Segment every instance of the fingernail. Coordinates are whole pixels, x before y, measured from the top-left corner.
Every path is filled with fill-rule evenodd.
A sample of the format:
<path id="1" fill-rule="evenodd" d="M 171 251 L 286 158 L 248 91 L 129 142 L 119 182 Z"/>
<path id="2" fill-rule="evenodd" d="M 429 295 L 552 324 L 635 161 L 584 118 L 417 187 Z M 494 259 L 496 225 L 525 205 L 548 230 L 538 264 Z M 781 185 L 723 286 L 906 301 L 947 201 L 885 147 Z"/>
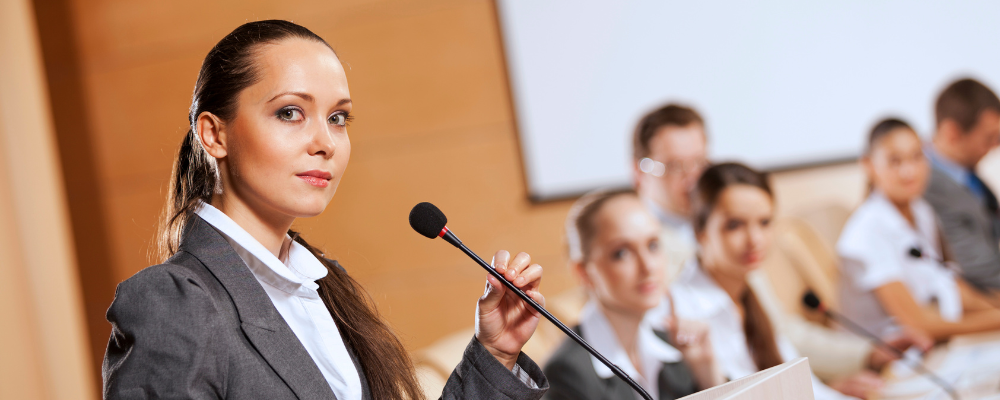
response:
<path id="1" fill-rule="evenodd" d="M 521 286 L 524 284 L 525 278 L 523 277 L 518 277 L 514 282 L 515 285 L 517 286 Z"/>

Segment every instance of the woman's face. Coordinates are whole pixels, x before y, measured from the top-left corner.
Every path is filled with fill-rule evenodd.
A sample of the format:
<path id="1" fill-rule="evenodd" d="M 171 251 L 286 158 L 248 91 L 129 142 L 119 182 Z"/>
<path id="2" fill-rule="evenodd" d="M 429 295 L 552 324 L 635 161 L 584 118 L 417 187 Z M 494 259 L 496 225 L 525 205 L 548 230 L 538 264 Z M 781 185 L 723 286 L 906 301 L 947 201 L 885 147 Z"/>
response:
<path id="1" fill-rule="evenodd" d="M 324 211 L 334 195 L 349 161 L 351 147 L 346 127 L 352 106 L 345 73 L 335 53 L 320 42 L 295 38 L 264 45 L 258 51 L 256 62 L 260 80 L 240 93 L 235 118 L 224 123 L 220 137 L 224 139 L 225 155 L 218 158 L 223 184 L 223 196 L 236 196 L 251 209 L 266 214 L 294 218 L 315 216 Z"/>
<path id="2" fill-rule="evenodd" d="M 661 225 L 638 198 L 633 196 L 619 196 L 607 201 L 594 217 L 595 234 L 591 241 L 589 251 L 583 264 L 576 267 L 585 285 L 605 307 L 632 313 L 642 313 L 656 306 L 665 294 L 666 286 L 665 278 L 668 258 L 660 243 Z"/>
<path id="3" fill-rule="evenodd" d="M 927 185 L 930 168 L 923 152 L 921 143 L 915 132 L 906 128 L 897 128 L 884 136 L 874 144 L 870 154 L 864 161 L 866 171 L 874 187 L 882 192 L 891 200 L 898 203 L 908 202 L 922 195 Z"/>
<path id="4" fill-rule="evenodd" d="M 771 197 L 767 192 L 755 186 L 740 184 L 736 184 L 723 190 L 714 208 L 707 219 L 705 228 L 698 236 L 703 264 L 707 270 L 742 279 L 745 274 L 758 267 L 767 255 L 771 244 L 772 237 L 770 224 L 773 216 L 773 206 Z"/>

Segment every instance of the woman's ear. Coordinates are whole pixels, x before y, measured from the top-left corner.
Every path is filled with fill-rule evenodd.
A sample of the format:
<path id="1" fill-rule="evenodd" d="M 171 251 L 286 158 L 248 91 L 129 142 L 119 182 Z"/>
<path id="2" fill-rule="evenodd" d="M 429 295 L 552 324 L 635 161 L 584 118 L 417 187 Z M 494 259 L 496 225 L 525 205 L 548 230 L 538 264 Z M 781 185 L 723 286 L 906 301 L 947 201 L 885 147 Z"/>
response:
<path id="1" fill-rule="evenodd" d="M 216 116 L 209 112 L 202 112 L 198 117 L 196 124 L 198 130 L 196 133 L 202 145 L 209 155 L 217 159 L 225 157 L 228 153 L 226 133 L 222 121 Z"/>
<path id="2" fill-rule="evenodd" d="M 868 180 L 869 187 L 875 185 L 875 173 L 873 164 L 870 155 L 863 155 L 860 160 L 860 164 Z"/>
<path id="3" fill-rule="evenodd" d="M 587 273 L 585 264 L 581 261 L 570 261 L 569 267 L 573 275 L 575 275 L 583 286 L 588 289 L 592 289 L 594 284 Z"/>

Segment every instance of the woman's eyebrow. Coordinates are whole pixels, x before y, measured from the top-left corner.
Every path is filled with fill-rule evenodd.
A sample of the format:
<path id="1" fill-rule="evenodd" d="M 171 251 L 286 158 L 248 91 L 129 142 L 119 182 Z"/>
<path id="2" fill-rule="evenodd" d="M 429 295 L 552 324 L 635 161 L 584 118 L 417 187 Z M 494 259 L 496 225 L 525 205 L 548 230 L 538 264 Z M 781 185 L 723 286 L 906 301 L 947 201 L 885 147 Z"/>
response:
<path id="1" fill-rule="evenodd" d="M 293 92 L 283 92 L 276 95 L 266 102 L 268 103 L 272 102 L 279 98 L 283 96 L 290 95 L 296 96 L 301 98 L 309 102 L 314 102 L 315 100 L 313 96 L 307 93 L 303 92 Z M 348 98 L 345 98 L 338 101 L 336 105 L 338 107 L 348 104 L 352 103 L 352 100 Z"/>
<path id="2" fill-rule="evenodd" d="M 307 93 L 301 92 L 283 92 L 276 95 L 269 100 L 268 99 L 268 103 L 272 102 L 279 98 L 283 96 L 289 95 L 293 95 L 301 98 L 306 101 L 313 102 L 315 97 Z"/>

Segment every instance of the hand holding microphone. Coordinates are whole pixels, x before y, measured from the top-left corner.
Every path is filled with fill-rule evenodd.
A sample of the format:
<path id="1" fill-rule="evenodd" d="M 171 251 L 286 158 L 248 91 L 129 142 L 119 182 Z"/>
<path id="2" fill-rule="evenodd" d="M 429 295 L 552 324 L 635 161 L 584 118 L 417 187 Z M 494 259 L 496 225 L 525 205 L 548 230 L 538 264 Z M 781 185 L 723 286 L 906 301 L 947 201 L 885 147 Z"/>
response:
<path id="1" fill-rule="evenodd" d="M 494 276 L 487 274 L 487 283 L 484 295 L 478 300 L 475 327 L 477 340 L 495 357 L 509 369 L 513 368 L 523 346 L 532 335 L 538 325 L 540 317 L 537 311 L 528 306 L 502 284 Z M 492 261 L 493 268 L 543 307 L 546 301 L 539 291 L 543 268 L 537 264 L 531 264 L 530 256 L 524 252 L 517 254 L 512 260 L 508 251 L 502 250 L 496 253 Z"/>
<path id="2" fill-rule="evenodd" d="M 416 205 L 410 212 L 409 221 L 412 228 L 423 236 L 432 239 L 440 237 L 462 251 L 488 272 L 488 289 L 477 305 L 477 339 L 486 346 L 484 337 L 494 349 L 487 347 L 496 358 L 507 365 L 506 358 L 513 354 L 515 362 L 521 348 L 537 327 L 539 314 L 547 319 L 601 362 L 645 399 L 652 400 L 651 396 L 619 367 L 609 361 L 572 330 L 547 311 L 539 302 L 544 303 L 544 299 L 537 290 L 541 275 L 541 268 L 530 265 L 530 258 L 525 254 L 520 260 L 517 255 L 511 263 L 499 263 L 497 258 L 506 257 L 506 252 L 498 252 L 492 267 L 467 247 L 446 227 L 447 217 L 432 203 L 423 202 Z M 537 273 L 533 280 L 526 279 Z M 493 350 L 497 350 L 501 355 L 497 355 Z M 522 282 L 517 278 L 525 278 Z M 522 291 L 523 286 L 528 292 Z"/>

